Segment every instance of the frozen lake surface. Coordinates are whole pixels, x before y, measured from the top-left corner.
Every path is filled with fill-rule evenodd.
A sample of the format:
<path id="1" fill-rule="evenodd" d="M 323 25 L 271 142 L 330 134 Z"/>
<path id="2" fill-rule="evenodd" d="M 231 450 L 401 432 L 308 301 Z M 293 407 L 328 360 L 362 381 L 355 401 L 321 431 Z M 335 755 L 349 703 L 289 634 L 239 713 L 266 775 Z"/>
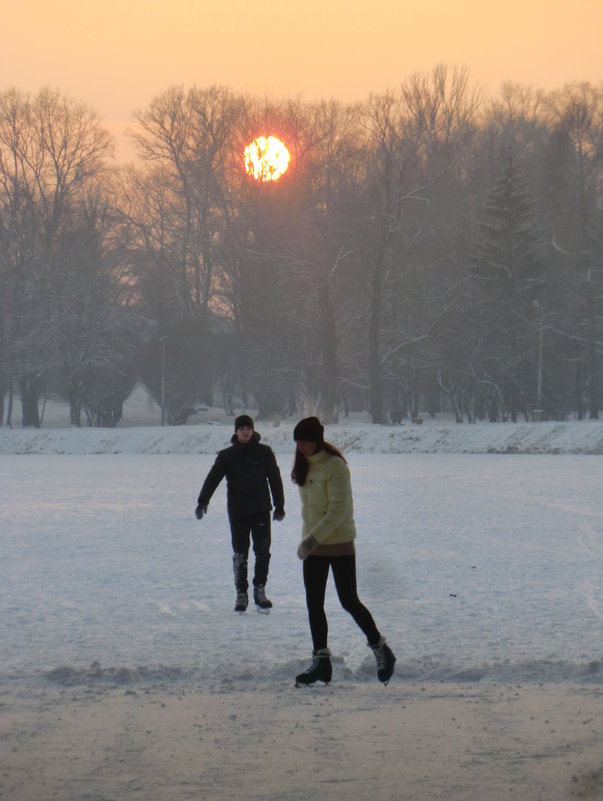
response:
<path id="1" fill-rule="evenodd" d="M 290 481 L 291 454 L 278 454 L 287 500 L 285 521 L 273 524 L 272 562 L 268 589 L 275 606 L 270 615 L 235 614 L 230 544 L 223 485 L 217 490 L 206 518 L 196 522 L 193 512 L 199 487 L 214 455 L 103 454 L 95 455 L 0 455 L 0 643 L 0 683 L 28 683 L 53 679 L 67 683 L 98 681 L 148 682 L 183 681 L 218 689 L 234 682 L 289 682 L 299 667 L 306 664 L 311 650 L 300 565 L 295 553 L 300 531 L 298 490 Z M 603 474 L 600 457 L 588 456 L 349 453 L 356 512 L 359 593 L 398 656 L 395 680 L 582 680 L 603 682 Z M 327 599 L 331 647 L 343 681 L 374 681 L 374 660 L 352 620 L 340 609 L 330 581 Z"/>

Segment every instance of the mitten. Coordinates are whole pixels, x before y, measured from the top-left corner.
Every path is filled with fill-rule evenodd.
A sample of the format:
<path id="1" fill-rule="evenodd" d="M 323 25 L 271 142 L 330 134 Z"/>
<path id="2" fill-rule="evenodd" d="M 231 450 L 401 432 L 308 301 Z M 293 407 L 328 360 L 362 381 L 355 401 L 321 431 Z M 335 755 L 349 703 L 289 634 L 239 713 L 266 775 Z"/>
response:
<path id="1" fill-rule="evenodd" d="M 283 520 L 285 516 L 285 512 L 284 509 L 276 509 L 273 514 L 273 520 L 275 521 L 279 521 L 279 522 Z"/>
<path id="2" fill-rule="evenodd" d="M 208 509 L 208 505 L 206 504 L 198 504 L 195 510 L 195 515 L 198 520 L 201 520 L 205 514 L 206 514 Z"/>
<path id="3" fill-rule="evenodd" d="M 299 559 L 304 560 L 319 546 L 319 543 L 313 536 L 309 535 L 303 539 L 298 547 L 297 551 L 297 555 Z"/>

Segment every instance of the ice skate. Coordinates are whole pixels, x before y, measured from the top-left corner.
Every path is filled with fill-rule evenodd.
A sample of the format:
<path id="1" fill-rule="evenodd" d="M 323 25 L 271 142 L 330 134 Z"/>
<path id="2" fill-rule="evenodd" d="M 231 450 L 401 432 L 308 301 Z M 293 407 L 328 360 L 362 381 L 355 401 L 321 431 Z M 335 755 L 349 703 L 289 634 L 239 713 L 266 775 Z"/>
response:
<path id="1" fill-rule="evenodd" d="M 295 681 L 296 687 L 305 686 L 313 684 L 319 680 L 326 684 L 331 681 L 332 673 L 332 667 L 330 657 L 330 652 L 328 648 L 324 648 L 317 651 L 313 651 L 312 657 L 313 657 L 311 665 L 306 671 L 297 675 Z"/>
<path id="2" fill-rule="evenodd" d="M 395 656 L 385 641 L 386 640 L 382 637 L 377 645 L 368 645 L 375 655 L 377 666 L 377 675 L 379 680 L 385 685 L 387 685 L 393 673 L 396 660 Z"/>
<path id="3" fill-rule="evenodd" d="M 254 602 L 258 612 L 265 614 L 269 614 L 273 605 L 271 601 L 266 597 L 264 585 L 254 586 L 253 596 L 254 594 Z"/>
<path id="4" fill-rule="evenodd" d="M 247 610 L 248 604 L 248 593 L 245 591 L 238 591 L 237 593 L 235 605 L 234 610 L 236 612 L 243 613 Z"/>

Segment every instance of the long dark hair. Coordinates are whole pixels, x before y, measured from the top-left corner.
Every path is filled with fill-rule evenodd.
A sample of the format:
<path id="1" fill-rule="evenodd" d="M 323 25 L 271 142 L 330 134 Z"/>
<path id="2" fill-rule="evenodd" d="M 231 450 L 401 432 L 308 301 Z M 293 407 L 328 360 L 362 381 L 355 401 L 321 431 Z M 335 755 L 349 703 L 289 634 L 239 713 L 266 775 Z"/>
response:
<path id="1" fill-rule="evenodd" d="M 291 474 L 292 481 L 300 486 L 304 486 L 306 481 L 309 469 L 309 460 L 296 448 L 294 463 Z M 334 456 L 340 458 L 347 463 L 343 455 L 335 446 L 328 442 L 324 441 L 317 443 L 315 453 L 324 450 Z"/>

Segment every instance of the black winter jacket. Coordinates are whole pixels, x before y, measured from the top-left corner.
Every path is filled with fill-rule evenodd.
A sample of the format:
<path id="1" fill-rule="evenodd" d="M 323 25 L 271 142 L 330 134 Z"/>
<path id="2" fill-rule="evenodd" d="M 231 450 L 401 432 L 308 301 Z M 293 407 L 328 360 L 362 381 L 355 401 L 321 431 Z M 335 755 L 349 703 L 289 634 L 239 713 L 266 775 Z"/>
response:
<path id="1" fill-rule="evenodd" d="M 271 499 L 277 511 L 284 511 L 284 491 L 280 472 L 273 452 L 270 447 L 259 443 L 260 435 L 255 431 L 251 441 L 244 445 L 238 442 L 236 434 L 232 436 L 232 446 L 218 452 L 216 459 L 203 484 L 197 502 L 203 506 L 208 505 L 214 492 L 225 476 L 227 483 L 227 507 L 229 515 L 248 514 L 272 510 Z"/>

